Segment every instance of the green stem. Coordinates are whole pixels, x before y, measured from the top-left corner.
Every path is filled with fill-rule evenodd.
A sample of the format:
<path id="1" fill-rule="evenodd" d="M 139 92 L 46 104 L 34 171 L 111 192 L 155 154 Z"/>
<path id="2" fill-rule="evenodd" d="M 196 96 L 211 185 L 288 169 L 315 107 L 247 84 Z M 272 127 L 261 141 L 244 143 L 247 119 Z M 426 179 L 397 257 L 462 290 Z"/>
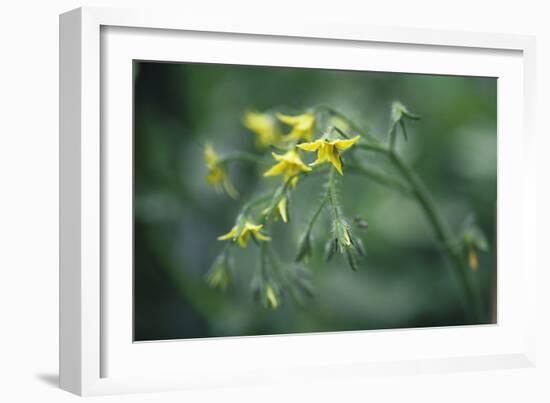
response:
<path id="1" fill-rule="evenodd" d="M 380 141 L 374 136 L 367 132 L 363 129 L 359 128 L 355 123 L 344 114 L 337 110 L 329 106 L 325 105 L 318 105 L 313 108 L 315 110 L 323 110 L 334 116 L 338 117 L 345 121 L 350 127 L 354 131 L 358 134 L 362 134 L 363 137 L 369 141 L 375 143 L 380 143 Z"/>
<path id="2" fill-rule="evenodd" d="M 347 164 L 346 167 L 347 172 L 363 175 L 382 185 L 394 188 L 404 194 L 409 195 L 413 193 L 412 189 L 408 186 L 404 184 L 399 180 L 387 175 L 359 164 Z"/>
<path id="3" fill-rule="evenodd" d="M 335 221 L 340 219 L 340 212 L 337 198 L 336 189 L 336 169 L 330 169 L 329 175 L 328 186 L 328 190 L 327 192 L 330 203 L 333 210 L 334 217 Z"/>
<path id="4" fill-rule="evenodd" d="M 242 207 L 241 211 L 238 216 L 241 217 L 248 215 L 250 210 L 256 206 L 265 202 L 271 199 L 272 196 L 269 194 L 265 194 L 267 195 L 262 195 L 255 198 L 249 201 Z"/>
<path id="5" fill-rule="evenodd" d="M 375 144 L 363 142 L 358 142 L 356 145 L 357 148 L 362 149 L 367 151 L 371 151 L 380 153 L 387 154 L 389 150 L 387 147 L 381 144 Z"/>
<path id="6" fill-rule="evenodd" d="M 426 187 L 419 177 L 404 162 L 394 150 L 389 150 L 387 154 L 390 160 L 400 172 L 411 187 L 412 191 L 426 215 L 438 239 L 442 244 L 447 255 L 463 288 L 466 298 L 474 303 L 474 311 L 471 316 L 478 322 L 482 318 L 480 296 L 476 291 L 468 270 L 465 266 L 459 249 L 457 249 L 453 241 L 453 236 L 442 216 L 440 214 Z"/>
<path id="7" fill-rule="evenodd" d="M 315 223 L 323 209 L 328 199 L 329 195 L 328 191 L 327 191 L 322 198 L 321 201 L 318 206 L 311 218 L 306 228 L 306 233 L 310 233 Z"/>
<path id="8" fill-rule="evenodd" d="M 448 226 L 437 209 L 431 197 L 429 192 L 419 177 L 404 162 L 395 151 L 395 129 L 392 137 L 390 132 L 390 143 L 389 148 L 379 144 L 374 144 L 362 142 L 356 145 L 359 149 L 385 154 L 398 170 L 410 186 L 409 190 L 415 197 L 424 211 L 438 239 L 444 247 L 444 251 L 448 258 L 462 286 L 466 299 L 472 301 L 474 307 L 473 311 L 470 315 L 474 320 L 478 321 L 483 318 L 480 297 L 474 286 L 468 269 L 465 265 L 459 250 L 453 242 L 453 236 Z"/>
<path id="9" fill-rule="evenodd" d="M 389 146 L 390 150 L 395 150 L 396 145 L 397 133 L 396 125 L 394 122 L 391 126 L 389 133 Z"/>
<path id="10" fill-rule="evenodd" d="M 260 264 L 261 276 L 263 280 L 264 281 L 268 281 L 269 279 L 267 267 L 267 244 L 263 241 L 260 246 Z"/>

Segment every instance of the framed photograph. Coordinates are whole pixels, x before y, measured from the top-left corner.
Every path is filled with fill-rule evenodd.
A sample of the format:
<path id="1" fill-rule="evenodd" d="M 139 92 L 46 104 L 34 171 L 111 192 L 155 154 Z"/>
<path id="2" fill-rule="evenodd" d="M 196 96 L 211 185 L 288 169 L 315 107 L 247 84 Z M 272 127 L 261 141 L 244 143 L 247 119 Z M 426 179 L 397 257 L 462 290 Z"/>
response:
<path id="1" fill-rule="evenodd" d="M 533 145 L 531 129 L 534 80 L 534 39 L 526 36 L 350 26 L 310 22 L 281 27 L 269 20 L 212 22 L 189 15 L 84 8 L 60 16 L 60 202 L 60 382 L 63 389 L 86 395 L 312 380 L 332 380 L 343 377 L 534 366 L 533 320 L 536 268 L 534 261 L 534 184 L 526 179 L 535 166 L 529 158 Z"/>

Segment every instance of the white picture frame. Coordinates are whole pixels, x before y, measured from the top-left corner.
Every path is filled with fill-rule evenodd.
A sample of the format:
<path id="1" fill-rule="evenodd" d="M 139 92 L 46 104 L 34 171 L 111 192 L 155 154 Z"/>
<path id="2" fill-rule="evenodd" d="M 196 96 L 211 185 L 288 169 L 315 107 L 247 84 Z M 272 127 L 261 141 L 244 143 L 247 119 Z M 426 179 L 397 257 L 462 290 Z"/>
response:
<path id="1" fill-rule="evenodd" d="M 284 27 L 273 21 L 228 19 L 223 21 L 151 11 L 80 8 L 60 16 L 60 386 L 78 395 L 90 395 L 283 382 L 311 379 L 329 381 L 341 377 L 455 371 L 533 366 L 535 362 L 534 319 L 528 315 L 535 303 L 536 276 L 534 182 L 526 180 L 535 169 L 533 153 L 534 39 L 529 36 L 355 26 L 289 20 Z M 498 209 L 499 313 L 497 325 L 484 326 L 235 338 L 134 344 L 131 339 L 131 276 L 128 271 L 128 253 L 110 254 L 109 242 L 118 242 L 126 251 L 131 245 L 131 209 L 126 213 L 131 172 L 131 142 L 131 99 L 128 92 L 131 79 L 128 60 L 138 59 L 299 66 L 315 62 L 317 67 L 365 69 L 364 52 L 381 52 L 379 61 L 368 64 L 368 68 L 391 71 L 399 55 L 406 51 L 422 55 L 401 68 L 410 72 L 499 76 L 498 149 L 499 201 Z M 246 52 L 247 47 L 263 45 L 287 49 L 311 47 L 311 42 L 351 56 L 324 61 L 311 51 L 310 62 L 282 60 L 279 53 Z M 233 55 L 225 54 L 219 44 L 230 41 Z M 115 262 L 126 269 L 115 272 L 108 269 Z M 359 354 L 356 346 L 376 346 Z M 109 297 L 115 289 L 120 298 Z M 115 155 L 118 164 L 109 163 Z M 106 214 L 113 210 L 122 214 Z"/>

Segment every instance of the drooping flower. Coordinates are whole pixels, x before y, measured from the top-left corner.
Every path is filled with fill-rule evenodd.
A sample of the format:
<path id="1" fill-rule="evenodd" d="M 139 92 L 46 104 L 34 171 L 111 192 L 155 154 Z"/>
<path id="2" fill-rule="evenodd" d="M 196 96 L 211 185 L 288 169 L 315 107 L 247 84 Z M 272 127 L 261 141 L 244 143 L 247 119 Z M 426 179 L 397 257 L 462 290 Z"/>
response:
<path id="1" fill-rule="evenodd" d="M 240 227 L 237 225 L 232 228 L 228 233 L 218 237 L 218 240 L 236 240 L 242 248 L 245 248 L 251 236 L 257 241 L 269 241 L 272 239 L 268 236 L 259 231 L 263 228 L 263 224 L 255 224 L 249 221 L 245 221 L 245 223 Z"/>
<path id="2" fill-rule="evenodd" d="M 311 141 L 313 139 L 313 135 L 315 122 L 315 114 L 312 112 L 308 112 L 302 115 L 292 116 L 286 115 L 279 113 L 277 114 L 277 118 L 282 122 L 292 127 L 290 132 L 286 137 L 285 135 L 285 140 L 299 141 L 303 140 L 307 141 Z"/>
<path id="3" fill-rule="evenodd" d="M 330 162 L 335 168 L 340 175 L 343 175 L 341 157 L 341 153 L 349 148 L 359 140 L 360 136 L 353 137 L 355 138 L 342 140 L 343 139 L 334 140 L 330 141 L 326 139 L 319 139 L 313 142 L 299 144 L 296 146 L 306 151 L 313 152 L 317 151 L 317 159 L 309 166 L 314 166 L 326 162 Z"/>
<path id="4" fill-rule="evenodd" d="M 266 176 L 276 176 L 282 174 L 285 181 L 291 180 L 292 188 L 296 186 L 298 179 L 296 175 L 302 172 L 310 172 L 312 169 L 306 165 L 301 159 L 298 153 L 294 148 L 281 155 L 272 152 L 273 159 L 279 161 L 263 174 Z"/>
<path id="5" fill-rule="evenodd" d="M 279 129 L 273 116 L 271 114 L 248 111 L 243 115 L 242 124 L 256 135 L 256 146 L 261 149 L 264 149 L 270 146 L 279 144 L 281 140 L 281 134 Z"/>
<path id="6" fill-rule="evenodd" d="M 239 194 L 231 182 L 226 169 L 220 162 L 219 156 L 215 151 L 211 144 L 206 144 L 204 150 L 204 158 L 208 171 L 206 179 L 209 184 L 211 184 L 219 193 L 223 188 L 229 196 L 233 198 L 238 198 Z"/>

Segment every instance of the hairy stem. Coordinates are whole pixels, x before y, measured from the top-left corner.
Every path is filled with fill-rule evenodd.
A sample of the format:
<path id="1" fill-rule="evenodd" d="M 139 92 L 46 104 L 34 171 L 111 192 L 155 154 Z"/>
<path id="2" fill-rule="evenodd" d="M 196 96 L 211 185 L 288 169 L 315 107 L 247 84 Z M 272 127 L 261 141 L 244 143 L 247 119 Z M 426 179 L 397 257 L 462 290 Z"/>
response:
<path id="1" fill-rule="evenodd" d="M 340 219 L 340 213 L 339 206 L 337 198 L 336 181 L 336 175 L 337 173 L 335 169 L 330 169 L 328 181 L 328 187 L 327 191 L 328 199 L 333 210 L 333 214 L 335 219 L 336 220 Z"/>
<path id="2" fill-rule="evenodd" d="M 323 209 L 328 199 L 329 194 L 328 190 L 323 196 L 317 208 L 311 218 L 307 226 L 306 233 L 310 233 L 315 223 Z"/>

